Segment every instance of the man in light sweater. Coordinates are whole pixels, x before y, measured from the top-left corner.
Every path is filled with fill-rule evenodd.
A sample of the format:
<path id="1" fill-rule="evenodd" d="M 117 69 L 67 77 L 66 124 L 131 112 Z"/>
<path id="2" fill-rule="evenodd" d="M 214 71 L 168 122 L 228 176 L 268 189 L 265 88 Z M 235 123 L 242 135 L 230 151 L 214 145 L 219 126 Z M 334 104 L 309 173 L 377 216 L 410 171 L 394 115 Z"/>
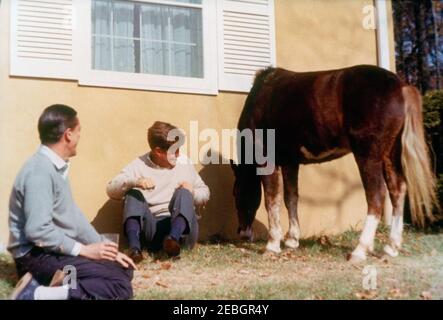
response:
<path id="1" fill-rule="evenodd" d="M 198 224 L 195 209 L 195 205 L 202 205 L 208 201 L 210 193 L 208 188 L 187 158 L 179 154 L 178 141 L 180 136 L 175 136 L 175 140 L 168 139 L 168 134 L 175 132 L 179 134 L 178 128 L 168 123 L 157 121 L 148 130 L 148 141 L 151 151 L 137 158 L 127 165 L 107 186 L 107 192 L 110 198 L 117 200 L 124 199 L 124 227 L 130 248 L 129 255 L 136 263 L 142 260 L 142 242 L 146 243 L 148 250 L 155 251 L 162 249 L 170 256 L 179 256 L 181 246 L 192 248 L 198 239 Z"/>
<path id="2" fill-rule="evenodd" d="M 105 241 L 90 224 L 73 200 L 68 179 L 69 159 L 76 155 L 76 149 L 80 136 L 80 123 L 75 110 L 65 105 L 52 105 L 45 109 L 39 119 L 38 129 L 42 145 L 38 150 L 22 167 L 14 183 L 10 198 L 9 211 L 9 222 L 10 236 L 8 249 L 14 258 L 18 274 L 21 278 L 10 298 L 22 300 L 38 300 L 49 299 L 53 300 L 74 299 L 128 299 L 132 297 L 132 288 L 131 283 L 134 263 L 129 257 L 118 251 L 117 244 Z M 64 275 L 65 267 L 68 267 L 70 282 L 66 283 Z"/>

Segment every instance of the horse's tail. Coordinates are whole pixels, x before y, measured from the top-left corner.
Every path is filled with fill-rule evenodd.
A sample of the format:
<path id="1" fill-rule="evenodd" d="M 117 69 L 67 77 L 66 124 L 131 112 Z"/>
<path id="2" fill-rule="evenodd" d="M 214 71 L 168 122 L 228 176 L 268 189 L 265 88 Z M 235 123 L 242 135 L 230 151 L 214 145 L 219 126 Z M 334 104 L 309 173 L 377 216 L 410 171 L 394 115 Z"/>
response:
<path id="1" fill-rule="evenodd" d="M 405 103 L 405 121 L 401 139 L 402 145 L 402 152 L 401 159 L 403 171 L 406 181 L 411 212 L 412 222 L 422 228 L 425 224 L 425 216 L 432 222 L 434 219 L 433 212 L 434 205 L 440 210 L 436 194 L 436 184 L 430 161 L 429 152 L 425 139 L 425 135 L 423 126 L 422 105 L 422 99 L 419 91 L 414 86 L 403 86 L 402 92 Z"/>

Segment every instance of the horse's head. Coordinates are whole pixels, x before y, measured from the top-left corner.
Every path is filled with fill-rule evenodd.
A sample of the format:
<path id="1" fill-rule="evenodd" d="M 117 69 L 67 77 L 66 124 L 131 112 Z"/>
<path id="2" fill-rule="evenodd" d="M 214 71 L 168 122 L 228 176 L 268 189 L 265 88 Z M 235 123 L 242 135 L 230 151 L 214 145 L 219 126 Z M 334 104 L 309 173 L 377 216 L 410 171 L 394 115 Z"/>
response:
<path id="1" fill-rule="evenodd" d="M 256 215 L 256 213 L 261 201 L 261 182 L 260 177 L 256 173 L 256 167 L 253 165 L 242 164 L 238 165 L 231 160 L 231 164 L 235 177 L 235 181 L 233 189 L 239 224 L 238 232 L 242 239 L 252 240 L 253 234 L 252 229 L 252 225 Z"/>

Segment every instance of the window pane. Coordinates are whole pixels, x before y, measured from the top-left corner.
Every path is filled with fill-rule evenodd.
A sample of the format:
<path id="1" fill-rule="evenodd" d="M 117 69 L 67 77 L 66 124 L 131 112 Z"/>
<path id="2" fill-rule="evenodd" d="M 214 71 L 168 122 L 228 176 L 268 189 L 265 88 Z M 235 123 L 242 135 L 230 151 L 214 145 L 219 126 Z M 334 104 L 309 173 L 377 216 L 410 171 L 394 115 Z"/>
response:
<path id="1" fill-rule="evenodd" d="M 130 38 L 134 37 L 134 22 L 139 20 L 134 18 L 134 4 L 130 3 L 114 2 L 113 9 L 113 28 L 114 26 L 113 36 Z"/>
<path id="2" fill-rule="evenodd" d="M 168 40 L 168 7 L 161 5 L 143 5 L 141 15 L 142 13 L 142 30 L 141 35 L 144 40 Z"/>
<path id="3" fill-rule="evenodd" d="M 92 24 L 95 35 L 92 40 L 93 52 L 92 64 L 94 69 L 121 71 L 126 72 L 155 74 L 203 78 L 203 47 L 202 24 L 202 9 L 128 1 L 93 0 Z M 179 2 L 199 4 L 202 0 L 175 0 Z"/>
<path id="4" fill-rule="evenodd" d="M 93 69 L 104 70 L 112 70 L 112 66 L 111 55 L 112 57 L 111 48 L 111 37 L 106 37 L 94 36 L 93 38 L 92 59 L 92 63 Z"/>
<path id="5" fill-rule="evenodd" d="M 171 24 L 172 32 L 171 32 L 174 50 L 173 51 L 173 56 L 174 66 L 172 71 L 173 75 L 197 77 L 203 77 L 202 72 L 203 68 L 202 49 L 202 18 L 201 9 L 187 8 L 178 8 L 171 7 Z"/>
<path id="6" fill-rule="evenodd" d="M 92 9 L 92 33 L 102 35 L 111 35 L 111 28 L 110 24 L 111 18 L 111 6 L 109 1 L 98 0 L 93 2 Z"/>
<path id="7" fill-rule="evenodd" d="M 114 41 L 114 61 L 113 70 L 117 71 L 130 72 L 134 73 L 139 71 L 136 71 L 136 62 L 139 58 L 135 54 L 135 46 L 139 46 L 139 40 L 125 39 L 116 38 Z"/>
<path id="8" fill-rule="evenodd" d="M 155 42 L 142 41 L 142 72 L 145 73 L 151 74 L 166 75 L 170 74 L 170 69 L 169 52 L 168 45 L 159 41 Z"/>
<path id="9" fill-rule="evenodd" d="M 202 69 L 202 60 L 200 54 L 201 51 L 196 46 L 182 45 L 173 45 L 173 58 L 172 60 L 174 64 L 173 68 L 174 70 L 173 74 L 177 76 L 190 77 L 188 76 L 194 77 L 203 78 Z"/>
<path id="10" fill-rule="evenodd" d="M 201 43 L 202 32 L 201 9 L 170 7 L 171 13 L 172 35 L 172 40 L 176 42 Z"/>

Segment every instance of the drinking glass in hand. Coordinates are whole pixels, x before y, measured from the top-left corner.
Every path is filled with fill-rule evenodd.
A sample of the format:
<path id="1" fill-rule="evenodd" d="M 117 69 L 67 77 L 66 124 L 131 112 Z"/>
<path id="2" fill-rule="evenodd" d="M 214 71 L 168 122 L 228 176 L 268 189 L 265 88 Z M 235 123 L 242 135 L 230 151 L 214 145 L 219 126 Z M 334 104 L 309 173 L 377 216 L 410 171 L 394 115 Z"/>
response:
<path id="1" fill-rule="evenodd" d="M 115 243 L 117 246 L 118 248 L 119 242 L 119 234 L 117 233 L 105 233 L 101 235 L 104 237 L 105 241 L 107 241 Z"/>

